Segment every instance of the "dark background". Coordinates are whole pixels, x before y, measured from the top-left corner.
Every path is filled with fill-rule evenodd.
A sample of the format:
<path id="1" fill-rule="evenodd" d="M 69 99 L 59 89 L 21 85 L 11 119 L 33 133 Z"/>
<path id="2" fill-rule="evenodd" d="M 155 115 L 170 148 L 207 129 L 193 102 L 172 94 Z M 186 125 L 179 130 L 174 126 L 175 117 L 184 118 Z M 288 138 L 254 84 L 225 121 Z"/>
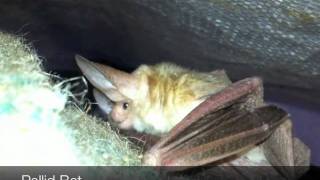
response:
<path id="1" fill-rule="evenodd" d="M 251 76 L 259 76 L 263 78 L 265 83 L 265 98 L 267 102 L 278 104 L 290 113 L 294 124 L 294 133 L 304 141 L 312 150 L 312 163 L 320 166 L 320 144 L 318 139 L 320 134 L 320 76 L 316 73 L 309 73 L 307 68 L 303 73 L 298 67 L 305 65 L 293 62 L 271 61 L 267 61 L 257 52 L 243 48 L 233 46 L 208 36 L 207 32 L 214 32 L 214 37 L 226 36 L 223 31 L 201 13 L 203 4 L 184 3 L 179 1 L 107 0 L 95 0 L 91 1 L 83 0 L 0 0 L 0 30 L 22 36 L 31 44 L 42 58 L 45 70 L 66 77 L 79 76 L 80 72 L 74 63 L 74 55 L 78 53 L 90 59 L 110 65 L 130 72 L 142 63 L 151 64 L 163 61 L 170 61 L 186 67 L 202 71 L 208 71 L 216 69 L 225 69 L 233 80 L 237 80 Z M 318 72 L 319 58 L 319 53 L 315 53 L 310 56 L 310 61 Z M 183 18 L 176 20 L 178 16 Z"/>

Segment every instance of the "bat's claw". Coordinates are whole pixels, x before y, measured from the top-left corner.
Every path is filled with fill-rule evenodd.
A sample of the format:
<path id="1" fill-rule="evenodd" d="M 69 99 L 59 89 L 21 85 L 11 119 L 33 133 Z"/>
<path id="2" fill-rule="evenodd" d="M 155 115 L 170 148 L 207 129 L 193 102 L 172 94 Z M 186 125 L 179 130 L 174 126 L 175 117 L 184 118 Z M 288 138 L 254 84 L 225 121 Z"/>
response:
<path id="1" fill-rule="evenodd" d="M 160 153 L 154 152 L 152 151 L 148 151 L 150 152 L 145 153 L 143 159 L 143 165 L 148 166 L 161 166 L 160 157 Z"/>

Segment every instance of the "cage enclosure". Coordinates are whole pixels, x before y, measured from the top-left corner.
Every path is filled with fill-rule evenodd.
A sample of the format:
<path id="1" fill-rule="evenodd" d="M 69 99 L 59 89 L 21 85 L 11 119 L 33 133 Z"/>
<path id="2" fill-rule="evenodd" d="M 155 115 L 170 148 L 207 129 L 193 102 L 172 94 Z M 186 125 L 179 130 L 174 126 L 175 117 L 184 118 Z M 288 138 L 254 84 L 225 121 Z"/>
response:
<path id="1" fill-rule="evenodd" d="M 81 75 L 74 59 L 75 54 L 80 54 L 94 61 L 130 72 L 142 64 L 155 64 L 161 62 L 171 62 L 194 70 L 207 72 L 223 68 L 233 82 L 247 77 L 258 76 L 262 78 L 264 83 L 265 101 L 283 107 L 291 116 L 294 136 L 299 138 L 311 149 L 311 163 L 316 166 L 320 166 L 320 144 L 314 139 L 320 135 L 320 95 L 320 3 L 315 0 L 292 1 L 282 0 L 273 1 L 265 0 L 261 1 L 247 0 L 202 0 L 198 1 L 190 0 L 161 1 L 153 0 L 94 0 L 90 1 L 80 0 L 36 0 L 32 1 L 14 0 L 1 0 L 0 9 L 0 31 L 23 37 L 33 46 L 39 56 L 43 58 L 43 65 L 46 72 L 53 72 L 65 77 L 72 77 Z"/>

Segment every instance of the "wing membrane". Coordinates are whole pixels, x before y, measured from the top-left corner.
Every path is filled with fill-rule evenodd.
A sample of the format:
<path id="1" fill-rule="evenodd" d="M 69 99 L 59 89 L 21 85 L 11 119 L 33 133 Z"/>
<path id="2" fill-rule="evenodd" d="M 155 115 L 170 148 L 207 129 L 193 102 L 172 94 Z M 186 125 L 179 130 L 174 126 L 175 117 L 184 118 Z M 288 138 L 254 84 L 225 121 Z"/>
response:
<path id="1" fill-rule="evenodd" d="M 168 166 L 197 166 L 216 161 L 241 152 L 253 146 L 262 141 L 269 136 L 274 129 L 276 127 L 285 120 L 286 112 L 274 106 L 268 106 L 259 108 L 252 112 L 247 112 L 230 119 L 226 119 L 222 118 L 222 123 L 212 128 L 206 130 L 178 145 L 168 150 L 164 148 L 161 152 L 162 159 L 161 160 L 161 165 Z"/>

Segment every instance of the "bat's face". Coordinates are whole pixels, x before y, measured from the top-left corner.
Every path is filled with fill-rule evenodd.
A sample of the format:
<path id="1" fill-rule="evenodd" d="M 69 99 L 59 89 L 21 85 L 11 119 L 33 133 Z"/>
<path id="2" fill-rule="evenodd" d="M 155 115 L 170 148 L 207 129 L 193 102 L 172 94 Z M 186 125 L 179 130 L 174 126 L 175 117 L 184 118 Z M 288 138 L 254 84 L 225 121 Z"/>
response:
<path id="1" fill-rule="evenodd" d="M 131 108 L 131 103 L 128 101 L 125 101 L 121 102 L 117 102 L 115 103 L 111 112 L 111 116 L 114 121 L 119 123 L 119 127 L 122 129 L 131 129 L 133 125 L 132 117 L 133 115 Z"/>
<path id="2" fill-rule="evenodd" d="M 113 121 L 115 121 L 121 129 L 131 129 L 133 126 L 133 120 L 135 119 L 134 110 L 133 104 L 135 95 L 138 90 L 136 80 L 133 76 L 129 74 L 115 69 L 110 67 L 91 62 L 80 56 L 76 56 L 77 63 L 81 70 L 85 76 L 91 83 L 96 89 L 94 91 L 94 96 L 102 110 L 104 111 L 112 117 Z"/>

